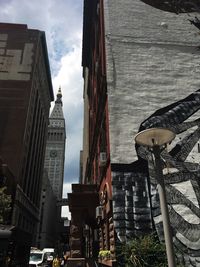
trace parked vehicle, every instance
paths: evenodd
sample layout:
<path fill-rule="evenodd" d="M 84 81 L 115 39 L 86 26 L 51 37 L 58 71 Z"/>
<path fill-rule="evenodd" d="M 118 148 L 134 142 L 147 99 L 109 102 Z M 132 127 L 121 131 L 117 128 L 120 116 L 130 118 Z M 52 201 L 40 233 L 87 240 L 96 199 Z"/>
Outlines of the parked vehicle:
<path fill-rule="evenodd" d="M 54 249 L 52 248 L 45 248 L 42 250 L 40 250 L 36 248 L 31 248 L 30 256 L 29 261 L 29 267 L 44 267 L 49 266 L 49 263 L 53 261 L 54 251 Z"/>
<path fill-rule="evenodd" d="M 30 254 L 29 263 L 29 267 L 33 267 L 30 265 L 34 265 L 32 266 L 36 265 L 36 267 L 40 264 L 42 264 L 44 261 L 44 252 L 40 250 L 36 249 L 38 250 L 31 250 Z"/>
<path fill-rule="evenodd" d="M 42 251 L 44 252 L 47 258 L 47 261 L 52 261 L 54 256 L 55 252 L 54 248 L 44 248 Z"/>

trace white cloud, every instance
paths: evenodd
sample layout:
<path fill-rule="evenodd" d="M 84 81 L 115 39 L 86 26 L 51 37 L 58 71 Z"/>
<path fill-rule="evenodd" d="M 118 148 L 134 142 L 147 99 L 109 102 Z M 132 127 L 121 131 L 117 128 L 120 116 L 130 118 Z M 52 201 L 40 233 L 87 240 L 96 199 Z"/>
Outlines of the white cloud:
<path fill-rule="evenodd" d="M 73 106 L 80 105 L 82 102 L 82 80 L 81 57 L 81 47 L 79 43 L 79 46 L 74 46 L 72 51 L 71 51 L 67 54 L 61 58 L 60 64 L 60 68 L 58 73 L 53 79 L 53 86 L 58 89 L 59 85 L 61 85 L 63 96 L 63 101 L 65 102 L 64 109 L 66 110 L 68 109 L 68 105 Z"/>
<path fill-rule="evenodd" d="M 67 129 L 67 133 L 65 181 L 78 181 L 79 165 L 79 154 L 82 142 L 82 69 L 81 65 L 82 33 L 82 17 L 83 9 L 82 7 L 83 1 L 77 0 L 36 0 L 32 1 L 22 0 L 0 0 L 1 4 L 0 13 L 0 21 L 2 22 L 27 24 L 29 29 L 36 29 L 45 31 L 53 82 L 54 90 L 55 95 L 56 95 L 59 85 L 61 85 L 63 96 L 63 106 Z"/>

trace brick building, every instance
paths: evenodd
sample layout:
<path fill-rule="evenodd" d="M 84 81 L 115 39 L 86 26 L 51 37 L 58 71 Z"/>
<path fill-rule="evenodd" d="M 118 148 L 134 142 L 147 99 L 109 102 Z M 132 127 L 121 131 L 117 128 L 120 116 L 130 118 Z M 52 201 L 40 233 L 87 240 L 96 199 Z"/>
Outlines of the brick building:
<path fill-rule="evenodd" d="M 84 130 L 82 160 L 82 184 L 96 184 L 98 189 L 100 206 L 101 219 L 98 225 L 99 229 L 100 249 L 106 249 L 111 251 L 111 255 L 115 258 L 115 245 L 118 241 L 123 242 L 131 238 L 152 230 L 155 225 L 152 213 L 152 202 L 147 165 L 138 160 L 134 142 L 134 137 L 139 130 L 142 123 L 155 112 L 185 97 L 199 88 L 199 78 L 197 74 L 199 70 L 199 60 L 200 52 L 198 48 L 200 40 L 198 31 L 188 20 L 188 14 L 176 14 L 162 11 L 137 0 L 132 1 L 100 0 L 93 1 L 85 0 L 84 5 L 83 36 L 83 61 L 82 59 L 84 82 Z"/>
<path fill-rule="evenodd" d="M 17 186 L 11 224 L 15 226 L 14 237 L 14 246 L 13 251 L 16 261 L 20 262 L 21 266 L 25 266 L 28 260 L 29 248 L 35 237 L 36 227 L 39 217 L 39 208 L 43 169 L 47 131 L 50 103 L 53 99 L 53 94 L 46 42 L 45 33 L 38 30 L 28 29 L 26 25 L 0 23 L 0 28 L 0 155 L 4 163 L 7 164 L 16 180 Z"/>

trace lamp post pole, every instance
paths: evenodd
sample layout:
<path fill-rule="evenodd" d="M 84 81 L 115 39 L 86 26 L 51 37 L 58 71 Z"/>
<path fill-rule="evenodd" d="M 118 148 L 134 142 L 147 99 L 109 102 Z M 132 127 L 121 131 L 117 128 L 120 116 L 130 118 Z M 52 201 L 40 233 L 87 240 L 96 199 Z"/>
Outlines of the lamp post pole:
<path fill-rule="evenodd" d="M 163 177 L 163 173 L 160 156 L 161 148 L 162 147 L 173 140 L 175 137 L 175 135 L 171 130 L 163 128 L 151 128 L 141 132 L 136 135 L 135 140 L 138 144 L 149 147 L 151 148 L 155 158 L 155 166 L 156 178 L 158 185 L 158 190 L 160 202 L 161 214 L 162 214 L 163 226 L 164 234 L 166 249 L 168 265 L 170 267 L 175 267 L 176 265 L 175 260 L 175 256 L 173 248 L 173 242 L 170 223 L 169 215 L 166 196 L 165 186 Z"/>
<path fill-rule="evenodd" d="M 155 157 L 155 168 L 158 185 L 158 191 L 159 195 L 161 212 L 162 216 L 163 224 L 164 234 L 166 249 L 168 264 L 169 267 L 176 267 L 175 258 L 173 247 L 173 242 L 171 230 L 169 215 L 167 203 L 165 187 L 164 183 L 163 174 L 160 158 L 160 147 L 156 144 L 153 148 L 153 153 Z"/>

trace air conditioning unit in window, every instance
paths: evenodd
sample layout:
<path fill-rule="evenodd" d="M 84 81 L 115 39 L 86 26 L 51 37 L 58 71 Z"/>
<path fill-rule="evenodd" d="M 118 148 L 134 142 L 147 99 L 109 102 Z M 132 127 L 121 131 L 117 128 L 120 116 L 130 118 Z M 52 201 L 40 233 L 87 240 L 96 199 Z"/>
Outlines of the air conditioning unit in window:
<path fill-rule="evenodd" d="M 96 218 L 102 217 L 102 207 L 101 206 L 97 206 L 96 209 Z"/>
<path fill-rule="evenodd" d="M 106 152 L 100 152 L 100 166 L 105 166 L 107 161 L 107 156 Z"/>

